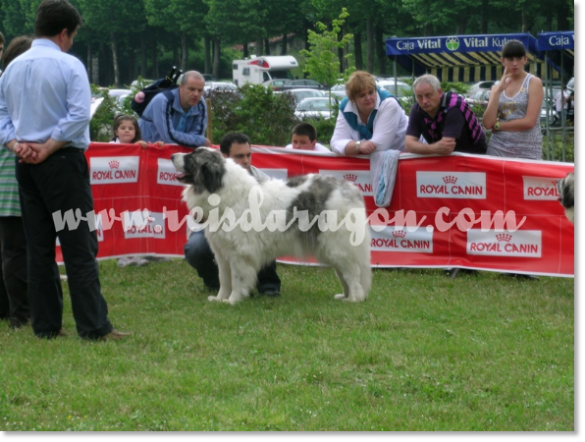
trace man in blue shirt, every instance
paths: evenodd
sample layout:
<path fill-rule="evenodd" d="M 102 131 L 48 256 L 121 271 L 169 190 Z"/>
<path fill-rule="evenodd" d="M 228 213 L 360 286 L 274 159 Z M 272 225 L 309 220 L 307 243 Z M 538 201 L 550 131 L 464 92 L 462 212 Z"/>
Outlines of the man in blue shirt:
<path fill-rule="evenodd" d="M 85 68 L 79 60 L 67 53 L 82 21 L 76 9 L 65 0 L 44 0 L 38 8 L 35 26 L 35 39 L 30 50 L 13 60 L 0 79 L 0 142 L 21 157 L 16 167 L 27 245 L 28 265 L 28 294 L 32 328 L 37 337 L 52 338 L 66 334 L 62 328 L 63 299 L 59 271 L 55 261 L 55 248 L 57 236 L 60 242 L 67 272 L 73 313 L 79 336 L 89 340 L 122 339 L 126 334 L 114 329 L 108 318 L 108 308 L 101 291 L 96 258 L 98 246 L 88 166 L 84 153 L 90 142 L 89 131 L 91 92 Z M 70 211 L 85 218 L 77 226 L 69 225 L 57 232 L 54 220 L 63 218 L 63 213 Z"/>
<path fill-rule="evenodd" d="M 160 93 L 153 98 L 144 111 L 139 121 L 139 125 L 142 133 L 143 141 L 154 142 L 162 140 L 166 144 L 175 144 L 187 147 L 211 146 L 210 142 L 205 136 L 207 125 L 207 108 L 203 95 L 205 83 L 204 77 L 198 71 L 188 71 L 182 75 L 179 89 L 172 90 L 170 99 L 165 93 Z"/>

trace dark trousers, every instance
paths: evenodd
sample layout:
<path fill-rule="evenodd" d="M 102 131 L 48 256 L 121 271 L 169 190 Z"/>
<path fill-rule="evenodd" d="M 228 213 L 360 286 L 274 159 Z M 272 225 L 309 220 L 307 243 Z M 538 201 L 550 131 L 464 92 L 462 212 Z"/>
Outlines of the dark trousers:
<path fill-rule="evenodd" d="M 29 322 L 29 313 L 27 289 L 27 259 L 25 235 L 21 216 L 8 216 L 0 218 L 0 233 L 1 255 L 0 278 L 0 316 L 9 319 L 11 327 L 19 327 Z"/>
<path fill-rule="evenodd" d="M 34 165 L 17 162 L 16 170 L 27 245 L 28 282 L 28 295 L 33 331 L 39 337 L 55 337 L 62 327 L 63 299 L 58 267 L 55 261 L 55 249 L 57 236 L 60 243 L 67 273 L 73 314 L 79 335 L 83 338 L 96 339 L 109 333 L 113 328 L 108 319 L 108 311 L 106 302 L 102 295 L 96 258 L 98 245 L 96 231 L 90 231 L 87 221 L 80 221 L 78 226 L 66 226 L 57 233 L 52 214 L 64 216 L 65 211 L 72 210 L 85 218 L 93 209 L 93 199 L 89 182 L 89 174 L 87 162 L 82 150 L 67 148 L 57 151 L 40 164 Z"/>
<path fill-rule="evenodd" d="M 219 289 L 219 272 L 214 255 L 202 230 L 197 232 L 193 232 L 184 247 L 185 257 L 188 263 L 196 269 L 198 276 L 202 278 L 205 285 L 210 288 Z M 276 270 L 276 261 L 273 261 L 261 269 L 257 276 L 257 288 L 258 292 L 262 293 L 270 291 L 276 291 L 280 292 L 281 282 Z"/>

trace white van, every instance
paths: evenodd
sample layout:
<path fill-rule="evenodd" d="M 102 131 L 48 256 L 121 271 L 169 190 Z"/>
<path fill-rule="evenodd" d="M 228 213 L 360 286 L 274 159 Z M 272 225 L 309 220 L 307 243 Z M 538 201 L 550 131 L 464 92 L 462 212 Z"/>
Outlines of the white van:
<path fill-rule="evenodd" d="M 285 56 L 268 56 L 254 57 L 244 60 L 235 60 L 232 62 L 233 76 L 233 82 L 239 87 L 247 83 L 258 84 L 262 84 L 277 78 L 292 79 L 292 75 L 290 71 L 298 67 L 298 62 L 293 56 L 287 55 Z"/>

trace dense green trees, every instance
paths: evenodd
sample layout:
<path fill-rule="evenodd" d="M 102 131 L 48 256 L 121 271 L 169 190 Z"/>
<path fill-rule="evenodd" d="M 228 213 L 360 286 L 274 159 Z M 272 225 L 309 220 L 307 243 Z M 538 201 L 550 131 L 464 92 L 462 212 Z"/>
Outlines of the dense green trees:
<path fill-rule="evenodd" d="M 541 31 L 568 30 L 574 27 L 574 6 L 571 0 L 552 2 L 547 0 L 380 0 L 226 0 L 70 0 L 82 14 L 85 24 L 80 31 L 72 52 L 86 63 L 93 83 L 104 85 L 129 83 L 139 75 L 149 78 L 161 77 L 173 65 L 210 73 L 223 78 L 231 76 L 231 59 L 252 55 L 289 53 L 292 44 L 296 42 L 296 52 L 307 45 L 307 30 L 314 30 L 317 22 L 329 23 L 338 16 L 344 6 L 350 14 L 339 34 L 339 41 L 347 34 L 354 35 L 350 47 L 337 49 L 342 70 L 348 67 L 344 54 L 352 53 L 351 63 L 357 68 L 379 73 L 386 73 L 384 38 L 392 35 L 405 36 L 514 32 L 530 32 L 534 35 Z M 8 40 L 22 34 L 33 34 L 35 11 L 41 0 L 0 0 L 0 30 Z"/>

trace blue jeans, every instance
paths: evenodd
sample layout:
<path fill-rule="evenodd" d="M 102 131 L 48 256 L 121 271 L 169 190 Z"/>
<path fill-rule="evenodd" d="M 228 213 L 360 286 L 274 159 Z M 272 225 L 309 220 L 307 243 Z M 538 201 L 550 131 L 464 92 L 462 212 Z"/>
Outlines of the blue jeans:
<path fill-rule="evenodd" d="M 205 286 L 214 289 L 219 289 L 219 272 L 214 255 L 205 236 L 203 231 L 200 231 L 192 233 L 184 247 L 185 258 L 190 265 L 196 269 L 198 276 L 202 278 Z M 276 261 L 273 261 L 261 269 L 257 276 L 257 290 L 261 293 L 272 291 L 280 292 L 281 284 L 280 278 L 276 272 Z"/>

